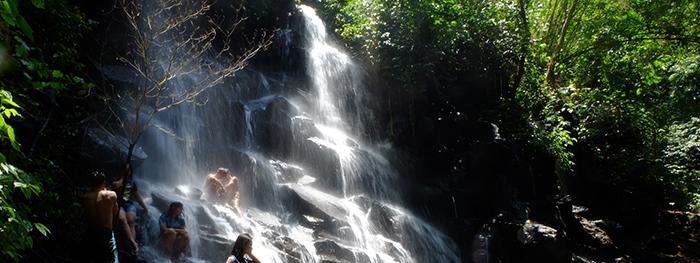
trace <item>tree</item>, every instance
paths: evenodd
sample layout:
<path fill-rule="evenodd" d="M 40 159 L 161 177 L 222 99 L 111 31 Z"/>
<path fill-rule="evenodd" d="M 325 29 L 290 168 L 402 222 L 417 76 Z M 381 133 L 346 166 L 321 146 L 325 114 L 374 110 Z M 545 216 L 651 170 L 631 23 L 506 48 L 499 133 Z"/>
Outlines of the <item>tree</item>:
<path fill-rule="evenodd" d="M 214 0 L 195 1 L 163 0 L 118 0 L 117 6 L 124 16 L 124 21 L 129 33 L 128 51 L 118 55 L 117 60 L 131 70 L 136 79 L 130 87 L 119 89 L 105 90 L 103 99 L 106 103 L 109 116 L 105 122 L 113 122 L 128 141 L 127 163 L 131 162 L 134 149 L 144 132 L 151 127 L 151 122 L 157 114 L 186 102 L 194 102 L 197 97 L 205 91 L 222 83 L 248 64 L 252 57 L 271 43 L 272 34 L 262 31 L 253 32 L 253 37 L 236 46 L 233 40 L 237 39 L 238 27 L 247 18 L 243 16 L 243 6 L 233 7 L 232 17 L 218 16 L 213 14 Z"/>

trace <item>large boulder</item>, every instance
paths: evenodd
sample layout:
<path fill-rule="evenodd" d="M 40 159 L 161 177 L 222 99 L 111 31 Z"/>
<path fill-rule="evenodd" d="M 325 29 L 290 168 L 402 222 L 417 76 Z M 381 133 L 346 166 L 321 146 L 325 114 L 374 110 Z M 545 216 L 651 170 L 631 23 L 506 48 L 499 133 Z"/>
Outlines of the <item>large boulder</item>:
<path fill-rule="evenodd" d="M 291 144 L 293 140 L 292 118 L 298 114 L 299 110 L 284 97 L 276 96 L 271 99 L 268 104 L 263 107 L 261 112 L 255 116 L 255 124 L 260 126 L 256 132 L 259 132 L 259 138 L 258 142 L 263 150 L 273 156 L 284 159 L 288 158 L 291 153 Z"/>
<path fill-rule="evenodd" d="M 234 240 L 230 240 L 227 238 L 221 235 L 205 233 L 206 232 L 200 232 L 199 236 L 199 240 L 200 244 L 198 249 L 201 251 L 206 251 L 206 253 L 200 253 L 200 257 L 205 260 L 209 262 L 217 262 L 222 259 L 227 258 L 234 244 Z"/>
<path fill-rule="evenodd" d="M 116 166 L 123 164 L 128 153 L 129 141 L 123 136 L 112 134 L 101 128 L 89 128 L 86 133 L 88 141 L 88 148 L 82 153 L 89 159 L 97 163 Z M 136 167 L 140 165 L 148 156 L 140 146 L 133 149 L 132 158 L 132 164 Z"/>

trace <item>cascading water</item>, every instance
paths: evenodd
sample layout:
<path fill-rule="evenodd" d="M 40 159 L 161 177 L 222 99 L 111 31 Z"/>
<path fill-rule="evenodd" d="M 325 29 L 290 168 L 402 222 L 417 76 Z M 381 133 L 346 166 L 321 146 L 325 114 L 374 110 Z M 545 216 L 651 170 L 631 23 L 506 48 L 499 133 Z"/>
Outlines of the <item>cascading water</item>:
<path fill-rule="evenodd" d="M 460 262 L 455 246 L 449 238 L 396 205 L 401 203 L 395 186 L 400 178 L 387 159 L 367 142 L 365 127 L 371 126 L 366 110 L 362 71 L 327 35 L 324 25 L 313 9 L 307 6 L 300 6 L 298 10 L 305 24 L 303 32 L 284 31 L 285 54 L 289 54 L 290 34 L 302 34 L 310 92 L 292 88 L 287 83 L 251 69 L 243 69 L 230 88 L 222 87 L 210 91 L 208 103 L 204 105 L 182 105 L 156 118 L 155 125 L 161 129 L 150 131 L 143 139 L 144 149 L 151 155 L 137 171 L 143 193 L 151 206 L 151 217 L 154 221 L 170 200 L 179 200 L 185 202 L 185 216 L 192 242 L 190 255 L 191 261 L 223 262 L 237 235 L 246 231 L 254 236 L 254 253 L 265 262 Z M 229 167 L 241 181 L 241 200 L 245 215 L 238 215 L 232 209 L 202 200 L 198 192 L 207 174 L 218 166 Z M 150 245 L 143 250 L 146 258 L 157 261 L 161 259 Z"/>

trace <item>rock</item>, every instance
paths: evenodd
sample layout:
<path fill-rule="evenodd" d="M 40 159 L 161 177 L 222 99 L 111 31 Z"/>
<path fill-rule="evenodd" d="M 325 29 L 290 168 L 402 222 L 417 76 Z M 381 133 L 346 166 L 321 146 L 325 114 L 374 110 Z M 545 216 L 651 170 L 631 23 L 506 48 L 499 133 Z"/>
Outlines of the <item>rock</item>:
<path fill-rule="evenodd" d="M 200 253 L 200 257 L 205 260 L 209 262 L 217 262 L 224 258 L 227 258 L 234 244 L 234 240 L 230 240 L 220 235 L 214 235 L 200 232 L 200 243 L 199 250 L 208 252 L 206 253 Z"/>
<path fill-rule="evenodd" d="M 398 217 L 400 216 L 396 211 L 386 205 L 381 203 L 377 201 L 372 201 L 369 211 L 368 217 L 375 229 L 385 236 L 394 240 L 399 240 L 399 221 Z"/>
<path fill-rule="evenodd" d="M 262 234 L 277 248 L 277 249 L 284 256 L 288 263 L 301 263 L 305 262 L 305 259 L 311 258 L 311 254 L 307 251 L 305 247 L 298 243 L 290 237 L 281 235 L 278 233 L 271 231 L 267 231 Z"/>
<path fill-rule="evenodd" d="M 256 115 L 254 120 L 256 125 L 259 125 L 259 142 L 262 149 L 273 156 L 283 159 L 287 159 L 291 154 L 291 144 L 293 140 L 292 118 L 298 114 L 298 109 L 283 97 L 276 96 L 272 98 L 267 105 L 262 108 L 262 112 Z"/>
<path fill-rule="evenodd" d="M 606 231 L 602 228 L 597 225 L 603 222 L 600 220 L 596 220 L 590 221 L 585 218 L 581 217 L 579 219 L 584 230 L 594 241 L 598 246 L 611 248 L 615 246 L 614 245 L 612 240 Z"/>
<path fill-rule="evenodd" d="M 89 142 L 88 148 L 85 152 L 89 155 L 88 158 L 96 162 L 117 165 L 123 165 L 127 155 L 129 143 L 125 137 L 111 134 L 103 129 L 97 128 L 89 128 L 87 131 L 87 135 Z M 148 156 L 141 147 L 136 147 L 133 152 L 132 157 L 132 163 L 134 167 L 139 166 Z"/>
<path fill-rule="evenodd" d="M 293 199 L 292 201 L 296 206 L 298 212 L 305 215 L 309 215 L 329 222 L 331 219 L 342 220 L 347 217 L 349 213 L 340 199 L 310 187 L 304 186 L 286 186 L 285 188 L 291 190 L 290 194 Z M 291 210 L 291 212 L 295 212 L 295 210 Z"/>
<path fill-rule="evenodd" d="M 151 193 L 152 200 L 151 205 L 155 207 L 160 211 L 167 211 L 169 205 L 172 201 L 172 200 L 159 193 L 155 192 Z"/>
<path fill-rule="evenodd" d="M 316 248 L 316 252 L 322 262 L 346 263 L 347 262 L 356 262 L 355 253 L 349 249 L 339 245 L 335 242 L 328 240 L 324 240 L 313 243 L 315 248 Z"/>
<path fill-rule="evenodd" d="M 311 140 L 318 137 L 313 137 L 311 138 L 306 138 L 298 142 L 301 144 L 297 147 L 293 147 L 298 151 L 293 154 L 292 158 L 298 162 L 304 164 L 310 175 L 315 177 L 317 180 L 314 185 L 319 187 L 330 193 L 338 195 L 342 195 L 342 183 L 340 159 L 336 151 L 331 148 L 327 145 Z"/>
<path fill-rule="evenodd" d="M 566 240 L 561 236 L 561 231 L 550 226 L 528 220 L 524 222 L 514 219 L 506 215 L 497 215 L 490 223 L 484 224 L 482 228 L 478 233 L 481 239 L 475 239 L 475 249 L 479 249 L 479 254 L 471 254 L 476 262 L 521 262 L 524 258 L 529 262 L 568 262 L 572 261 L 572 252 L 568 246 Z"/>
<path fill-rule="evenodd" d="M 574 254 L 573 256 L 572 254 L 572 263 L 597 263 L 597 262 L 591 259 L 587 258 L 583 256 Z"/>
<path fill-rule="evenodd" d="M 278 160 L 270 160 L 269 163 L 275 171 L 275 175 L 280 183 L 295 183 L 305 176 L 304 170 L 301 167 L 283 162 Z"/>
<path fill-rule="evenodd" d="M 555 242 L 557 238 L 558 232 L 557 230 L 551 227 L 533 222 L 528 219 L 522 226 L 518 232 L 517 237 L 520 242 L 524 244 L 534 244 L 548 242 Z"/>
<path fill-rule="evenodd" d="M 200 189 L 183 185 L 179 185 L 174 190 L 175 194 L 179 195 L 184 198 L 188 198 L 192 200 L 200 200 L 203 194 L 203 193 Z"/>

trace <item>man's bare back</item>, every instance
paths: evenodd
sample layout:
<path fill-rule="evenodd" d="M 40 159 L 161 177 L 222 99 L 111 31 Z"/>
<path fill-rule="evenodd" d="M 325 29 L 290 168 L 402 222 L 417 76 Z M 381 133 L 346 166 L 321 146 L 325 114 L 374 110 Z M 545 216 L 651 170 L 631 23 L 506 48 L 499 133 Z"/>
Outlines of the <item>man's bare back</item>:
<path fill-rule="evenodd" d="M 118 212 L 117 199 L 116 193 L 105 188 L 96 189 L 85 194 L 84 205 L 86 212 L 88 222 L 91 226 L 112 229 L 112 222 L 114 215 Z"/>

